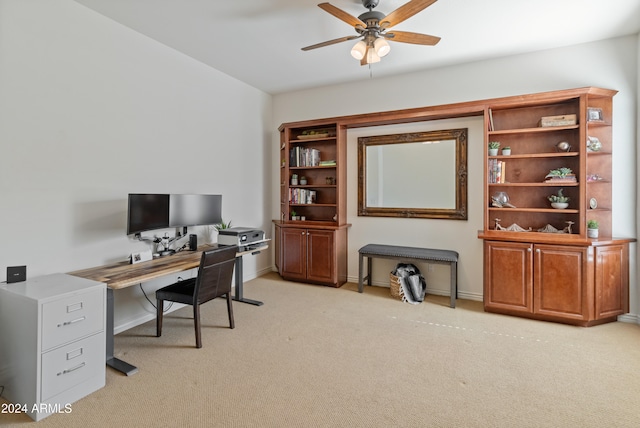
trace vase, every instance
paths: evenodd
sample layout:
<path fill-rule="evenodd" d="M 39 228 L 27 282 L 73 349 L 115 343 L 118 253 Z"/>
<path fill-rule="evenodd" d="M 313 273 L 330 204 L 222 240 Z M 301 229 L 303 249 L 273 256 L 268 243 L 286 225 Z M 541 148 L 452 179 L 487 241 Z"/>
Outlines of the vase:
<path fill-rule="evenodd" d="M 489 155 L 490 156 L 496 156 L 498 153 L 498 149 L 488 149 Z"/>
<path fill-rule="evenodd" d="M 511 154 L 511 149 L 503 149 L 502 151 L 502 155 L 507 156 Z"/>
<path fill-rule="evenodd" d="M 598 238 L 599 234 L 599 229 L 594 229 L 588 228 L 587 231 L 587 236 L 590 238 Z"/>
<path fill-rule="evenodd" d="M 566 202 L 552 202 L 551 205 L 554 209 L 565 209 L 567 208 L 569 204 Z"/>

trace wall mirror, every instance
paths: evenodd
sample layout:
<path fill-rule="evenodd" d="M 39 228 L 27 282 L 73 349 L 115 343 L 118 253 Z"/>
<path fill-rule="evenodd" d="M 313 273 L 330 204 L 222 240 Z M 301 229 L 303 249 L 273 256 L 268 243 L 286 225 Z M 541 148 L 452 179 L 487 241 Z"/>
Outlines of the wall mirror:
<path fill-rule="evenodd" d="M 406 217 L 467 220 L 467 128 L 459 129 L 363 137 L 358 137 L 358 216 Z"/>

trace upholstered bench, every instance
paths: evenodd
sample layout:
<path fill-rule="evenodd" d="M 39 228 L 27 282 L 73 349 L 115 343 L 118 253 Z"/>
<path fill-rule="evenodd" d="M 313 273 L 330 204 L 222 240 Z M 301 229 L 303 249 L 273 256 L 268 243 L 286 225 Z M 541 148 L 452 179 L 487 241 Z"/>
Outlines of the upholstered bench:
<path fill-rule="evenodd" d="M 457 293 L 457 271 L 458 253 L 450 250 L 431 249 L 414 247 L 374 244 L 369 244 L 359 249 L 359 271 L 358 292 L 362 293 L 365 279 L 367 280 L 367 285 L 371 286 L 372 258 L 379 258 L 394 259 L 404 261 L 427 261 L 435 263 L 450 265 L 450 307 L 455 308 Z M 367 265 L 367 276 L 363 278 L 364 258 L 368 258 Z"/>

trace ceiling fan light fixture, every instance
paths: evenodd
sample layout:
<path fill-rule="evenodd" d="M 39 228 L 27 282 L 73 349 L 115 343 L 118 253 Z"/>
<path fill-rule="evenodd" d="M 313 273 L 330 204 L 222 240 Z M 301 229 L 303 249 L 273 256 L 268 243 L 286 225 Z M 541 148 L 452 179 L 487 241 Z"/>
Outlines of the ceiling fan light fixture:
<path fill-rule="evenodd" d="M 366 43 L 362 40 L 361 40 L 355 44 L 351 50 L 351 54 L 354 59 L 360 60 L 364 58 L 367 48 Z"/>
<path fill-rule="evenodd" d="M 368 49 L 367 54 L 366 63 L 369 64 L 380 62 L 380 57 L 375 51 L 375 49 Z"/>
<path fill-rule="evenodd" d="M 390 46 L 387 41 L 383 38 L 382 37 L 378 37 L 374 42 L 374 49 L 377 56 L 381 58 L 382 57 L 386 56 L 390 51 Z"/>

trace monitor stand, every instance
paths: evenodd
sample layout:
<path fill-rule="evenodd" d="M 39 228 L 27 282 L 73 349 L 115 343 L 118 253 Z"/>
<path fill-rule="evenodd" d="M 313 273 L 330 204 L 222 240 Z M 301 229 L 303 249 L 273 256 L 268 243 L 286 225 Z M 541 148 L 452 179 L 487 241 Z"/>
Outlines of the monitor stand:
<path fill-rule="evenodd" d="M 160 257 L 167 256 L 175 254 L 175 250 L 169 249 L 170 250 L 165 250 L 158 253 Z"/>

